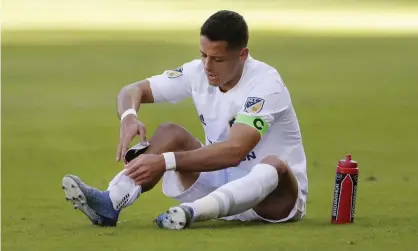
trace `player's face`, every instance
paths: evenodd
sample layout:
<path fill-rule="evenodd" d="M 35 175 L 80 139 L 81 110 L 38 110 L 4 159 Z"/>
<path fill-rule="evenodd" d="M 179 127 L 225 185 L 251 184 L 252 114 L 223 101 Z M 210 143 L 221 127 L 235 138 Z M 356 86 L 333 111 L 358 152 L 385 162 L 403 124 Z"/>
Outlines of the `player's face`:
<path fill-rule="evenodd" d="M 200 40 L 200 51 L 202 60 L 209 84 L 213 86 L 218 86 L 226 90 L 230 89 L 239 81 L 245 60 L 248 54 L 248 48 L 238 49 L 228 49 L 228 45 L 226 41 L 211 41 L 203 35 Z"/>

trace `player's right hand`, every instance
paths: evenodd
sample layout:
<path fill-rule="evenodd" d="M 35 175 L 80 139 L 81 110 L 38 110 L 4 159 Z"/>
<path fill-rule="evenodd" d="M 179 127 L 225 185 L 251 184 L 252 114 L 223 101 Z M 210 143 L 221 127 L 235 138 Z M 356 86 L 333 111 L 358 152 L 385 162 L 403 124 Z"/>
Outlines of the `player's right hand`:
<path fill-rule="evenodd" d="M 141 137 L 141 141 L 142 143 L 146 143 L 146 128 L 144 124 L 142 122 L 138 121 L 136 116 L 132 115 L 127 115 L 122 121 L 120 125 L 120 137 L 119 144 L 117 149 L 116 160 L 118 162 L 122 159 L 124 159 L 124 157 L 128 149 L 130 143 L 134 138 L 134 137 L 138 135 Z"/>

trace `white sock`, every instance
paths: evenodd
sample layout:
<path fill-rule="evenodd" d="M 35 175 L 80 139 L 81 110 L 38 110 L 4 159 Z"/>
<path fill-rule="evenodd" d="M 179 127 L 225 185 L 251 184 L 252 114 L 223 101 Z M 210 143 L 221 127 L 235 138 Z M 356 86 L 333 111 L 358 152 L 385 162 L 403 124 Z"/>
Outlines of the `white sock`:
<path fill-rule="evenodd" d="M 277 187 L 279 180 L 277 171 L 273 166 L 266 164 L 258 164 L 253 167 L 250 173 L 241 178 L 228 183 L 222 186 L 208 195 L 191 203 L 186 203 L 182 204 L 190 207 L 194 210 L 193 221 L 199 221 L 229 216 L 241 213 L 256 206 L 263 200 Z"/>
<path fill-rule="evenodd" d="M 123 170 L 117 174 L 109 184 L 108 190 L 109 192 L 109 196 L 112 202 L 114 209 L 117 210 L 128 206 L 134 203 L 136 199 L 140 196 L 141 190 L 141 186 L 136 185 L 132 179 L 125 175 L 125 170 Z"/>

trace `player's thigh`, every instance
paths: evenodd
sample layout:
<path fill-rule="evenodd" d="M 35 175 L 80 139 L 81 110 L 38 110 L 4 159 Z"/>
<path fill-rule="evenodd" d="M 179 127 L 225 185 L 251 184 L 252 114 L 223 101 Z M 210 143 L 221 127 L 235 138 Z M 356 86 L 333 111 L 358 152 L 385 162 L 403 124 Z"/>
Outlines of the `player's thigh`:
<path fill-rule="evenodd" d="M 276 221 L 282 220 L 288 218 L 294 209 L 300 195 L 299 190 L 299 186 L 297 180 L 295 176 L 285 162 L 281 162 L 279 167 L 275 167 L 278 169 L 279 177 L 279 182 L 277 188 L 271 193 L 260 203 L 255 207 L 253 209 L 260 217 L 271 220 Z"/>
<path fill-rule="evenodd" d="M 165 172 L 163 178 L 162 187 L 163 193 L 167 196 L 176 200 L 182 203 L 188 202 L 192 202 L 205 196 L 214 191 L 226 183 L 226 179 L 225 170 L 217 170 L 219 171 L 205 172 L 201 172 L 195 182 L 188 187 L 184 187 L 182 183 L 181 176 L 179 173 L 172 171 Z"/>
<path fill-rule="evenodd" d="M 169 197 L 177 200 L 180 202 L 191 202 L 207 195 L 221 186 L 226 183 L 225 178 L 224 170 L 219 170 L 219 171 L 199 173 L 200 172 L 188 172 L 184 173 L 175 171 L 169 171 L 164 174 L 162 183 L 163 193 Z M 203 146 L 201 142 L 183 127 L 172 123 L 166 123 L 159 126 L 150 140 L 150 145 L 151 153 L 155 153 L 151 150 L 153 149 L 159 153 L 171 151 L 189 151 L 197 149 Z M 154 144 L 155 148 L 151 148 Z"/>
<path fill-rule="evenodd" d="M 188 151 L 197 149 L 202 146 L 201 142 L 195 137 L 184 127 L 173 123 L 164 123 L 159 125 L 150 139 L 150 145 L 146 152 L 147 153 L 153 153 L 155 154 L 172 151 Z"/>
<path fill-rule="evenodd" d="M 189 151 L 197 149 L 201 147 L 202 143 L 195 137 L 185 128 L 179 125 L 172 123 L 164 123 L 159 125 L 155 132 L 150 139 L 150 145 L 145 153 L 160 154 L 165 152 L 178 151 Z M 182 173 L 178 172 L 177 175 L 179 176 L 180 182 L 184 188 L 188 188 L 195 183 L 199 176 L 199 172 L 192 172 Z"/>

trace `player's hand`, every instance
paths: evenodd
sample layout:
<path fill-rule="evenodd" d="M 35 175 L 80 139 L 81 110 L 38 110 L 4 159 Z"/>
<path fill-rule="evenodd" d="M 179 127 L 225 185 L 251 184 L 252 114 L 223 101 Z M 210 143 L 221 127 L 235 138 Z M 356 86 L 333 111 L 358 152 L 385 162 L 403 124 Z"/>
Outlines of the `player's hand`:
<path fill-rule="evenodd" d="M 163 155 L 149 154 L 142 154 L 127 164 L 125 166 L 126 170 L 125 174 L 134 180 L 137 185 L 146 186 L 149 190 L 156 185 L 164 174 L 166 169 L 165 165 L 165 161 Z"/>
<path fill-rule="evenodd" d="M 146 129 L 145 125 L 141 122 L 137 120 L 136 116 L 132 115 L 129 115 L 123 119 L 120 125 L 120 137 L 119 144 L 117 149 L 116 160 L 117 162 L 121 160 L 125 155 L 128 149 L 130 143 L 133 139 L 134 137 L 138 135 L 141 137 L 141 141 L 142 143 L 146 143 Z"/>

